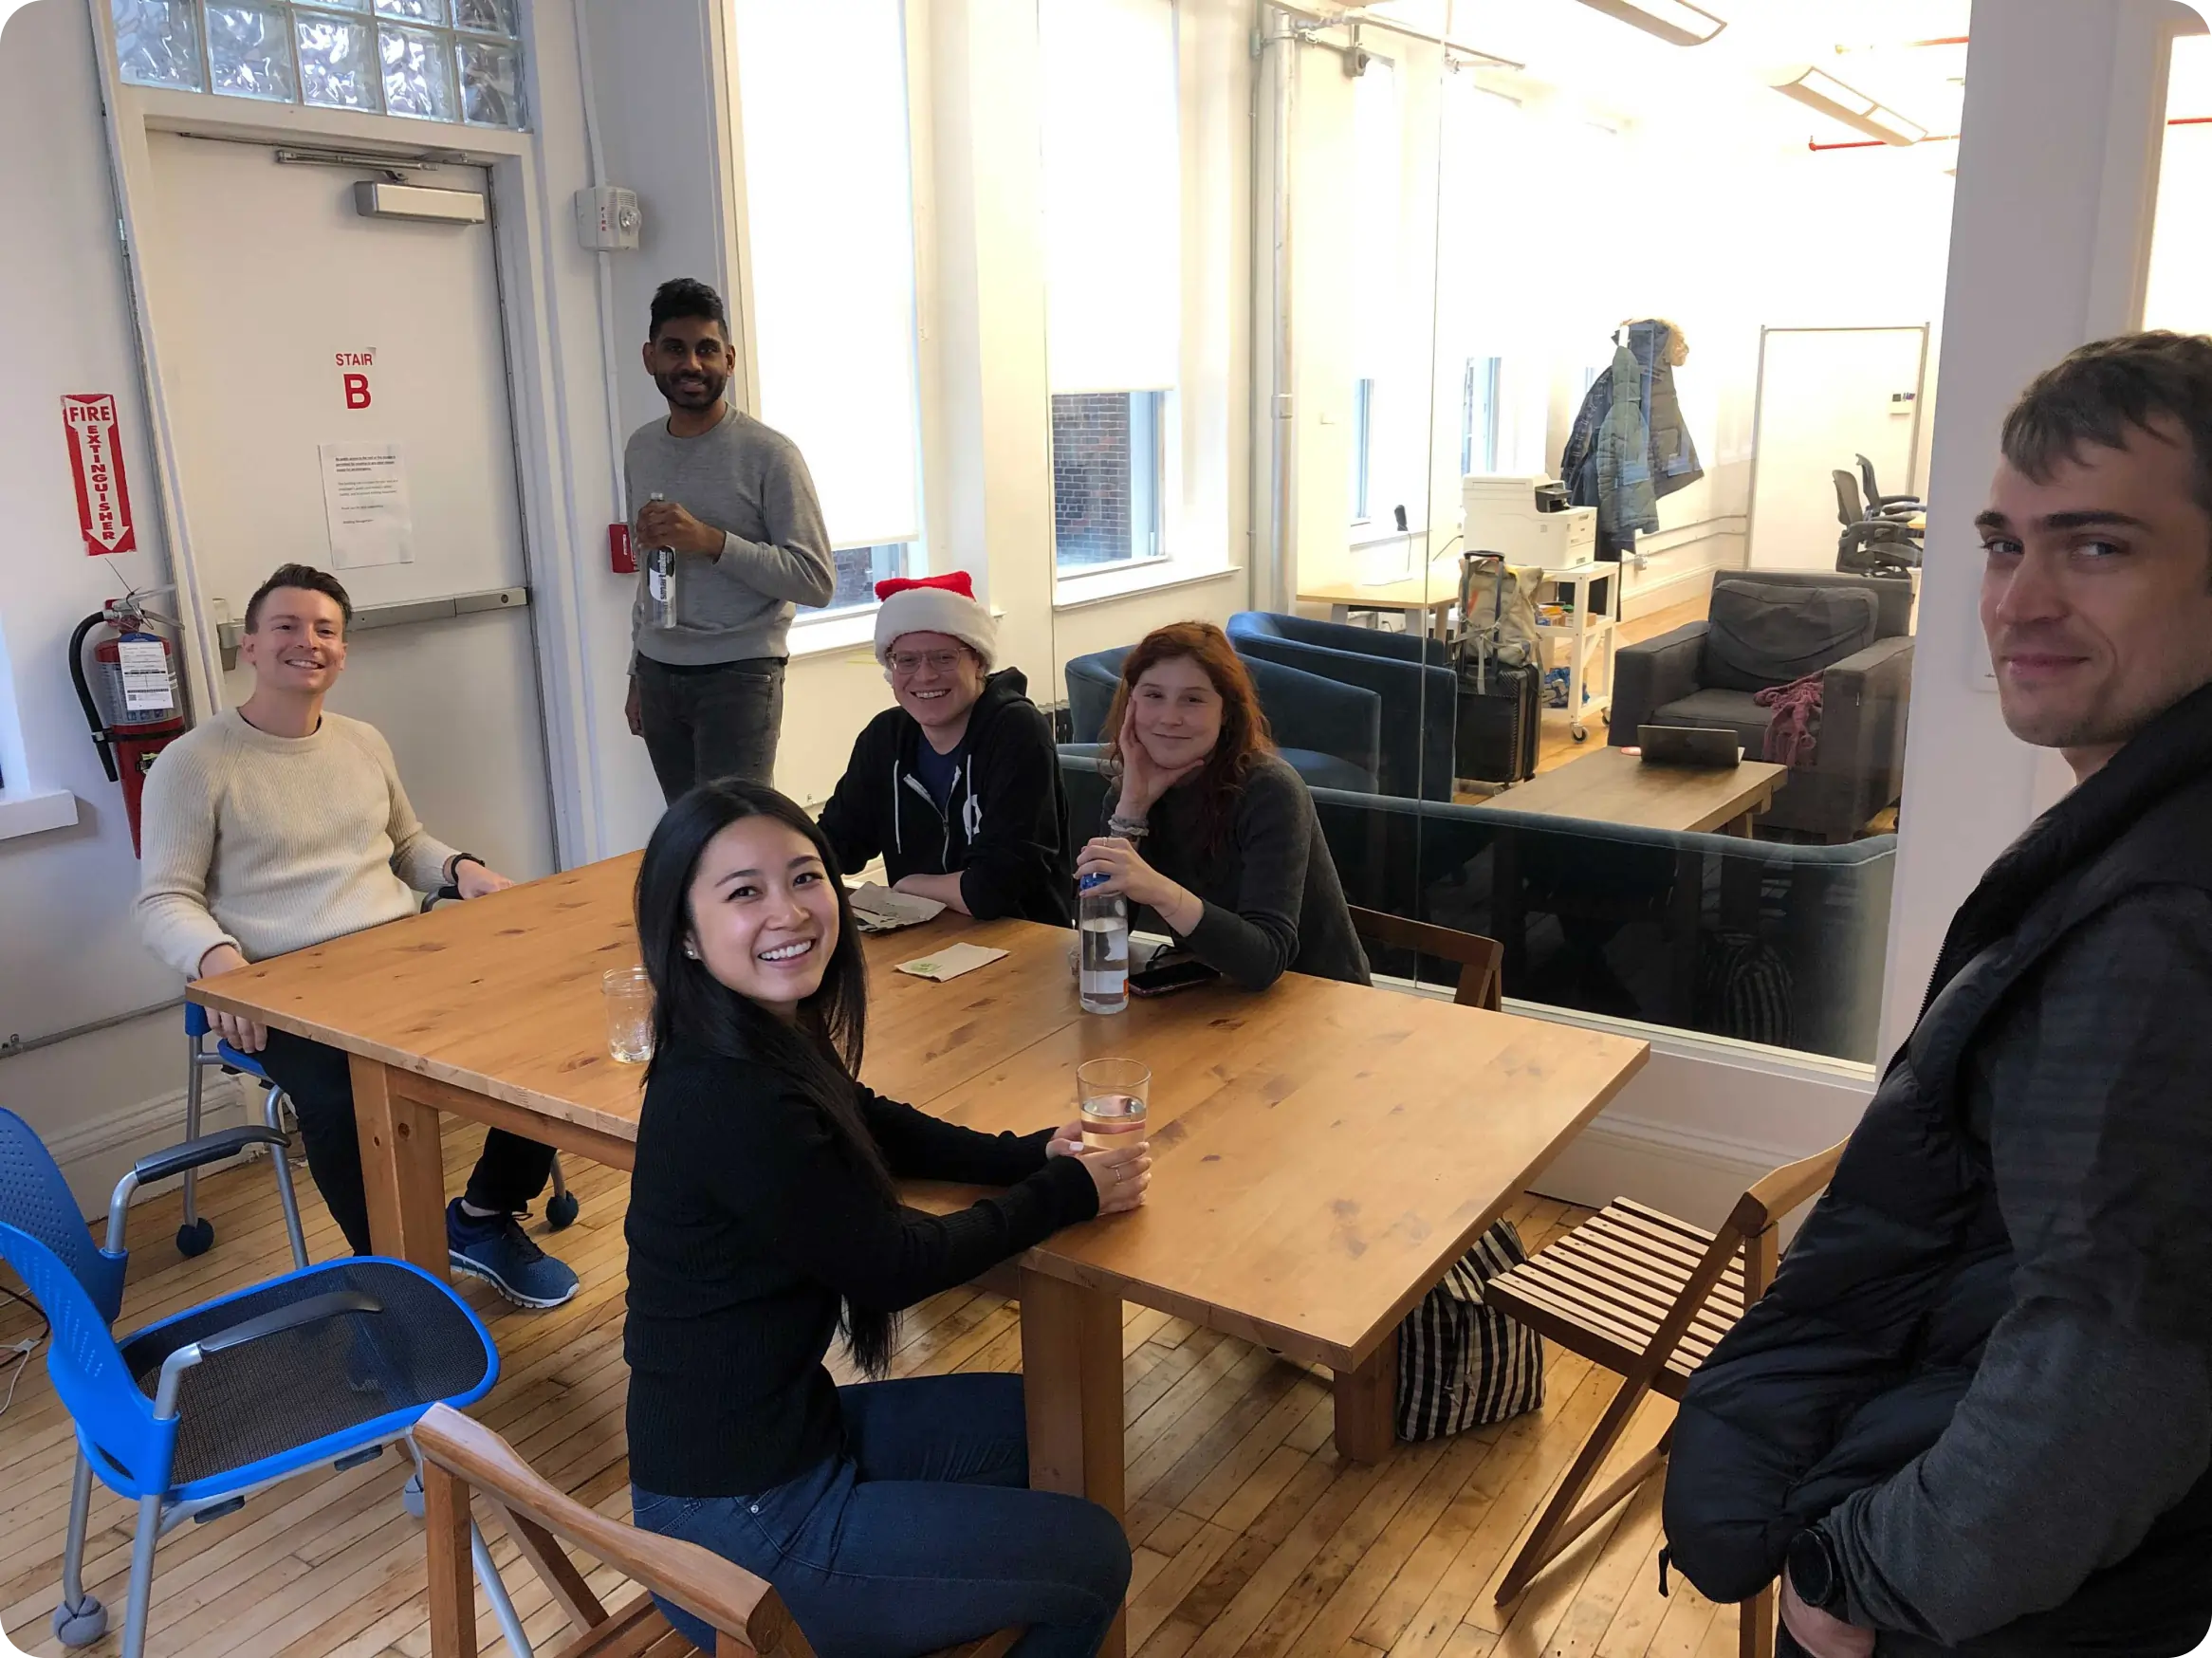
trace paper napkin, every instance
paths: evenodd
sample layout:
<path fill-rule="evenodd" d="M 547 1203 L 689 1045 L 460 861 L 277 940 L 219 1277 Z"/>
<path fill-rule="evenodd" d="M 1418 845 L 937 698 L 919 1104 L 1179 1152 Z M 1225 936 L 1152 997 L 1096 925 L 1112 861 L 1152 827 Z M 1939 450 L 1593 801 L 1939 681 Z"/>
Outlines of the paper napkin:
<path fill-rule="evenodd" d="M 931 955 L 897 965 L 896 971 L 941 982 L 948 981 L 1003 958 L 1007 954 L 1006 950 L 983 947 L 968 943 L 955 943 Z"/>

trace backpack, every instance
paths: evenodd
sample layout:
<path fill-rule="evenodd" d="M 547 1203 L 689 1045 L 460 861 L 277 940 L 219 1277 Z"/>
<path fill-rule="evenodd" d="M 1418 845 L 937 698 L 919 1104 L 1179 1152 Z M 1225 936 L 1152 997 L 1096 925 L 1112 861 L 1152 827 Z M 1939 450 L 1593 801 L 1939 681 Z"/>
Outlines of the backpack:
<path fill-rule="evenodd" d="M 1471 552 L 1463 555 L 1459 599 L 1461 625 L 1459 658 L 1464 677 L 1472 664 L 1470 659 L 1495 660 L 1511 667 L 1541 660 L 1542 654 L 1533 598 L 1543 578 L 1541 568 L 1510 566 L 1502 554 Z"/>
<path fill-rule="evenodd" d="M 1398 1439 L 1420 1442 L 1492 1423 L 1541 1407 L 1544 1391 L 1543 1341 L 1534 1331 L 1484 1304 L 1484 1284 L 1529 1259 L 1513 1224 L 1501 1219 L 1485 1231 L 1402 1322 L 1397 1332 L 1398 1360 L 1394 1420 Z"/>

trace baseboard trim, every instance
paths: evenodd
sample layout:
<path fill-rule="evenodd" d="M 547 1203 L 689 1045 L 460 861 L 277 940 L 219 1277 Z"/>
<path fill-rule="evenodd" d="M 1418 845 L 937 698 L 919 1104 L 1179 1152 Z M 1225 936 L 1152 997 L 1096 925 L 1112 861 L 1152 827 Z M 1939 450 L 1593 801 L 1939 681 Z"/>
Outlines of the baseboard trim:
<path fill-rule="evenodd" d="M 186 1090 L 179 1087 L 45 1137 L 48 1151 L 83 1202 L 88 1194 L 99 1198 L 104 1210 L 104 1192 L 137 1156 L 178 1143 L 183 1137 Z M 247 1096 L 232 1078 L 218 1075 L 208 1078 L 203 1096 L 202 1133 L 244 1124 L 249 1120 Z"/>
<path fill-rule="evenodd" d="M 1747 1187 L 1798 1154 L 1788 1151 L 1639 1119 L 1604 1117 L 1584 1130 L 1531 1183 L 1532 1189 L 1559 1201 L 1594 1209 L 1625 1196 L 1702 1225 L 1717 1227 Z"/>
<path fill-rule="evenodd" d="M 1653 567 L 1638 572 L 1639 579 L 1631 581 L 1623 593 L 1622 620 L 1631 620 L 1685 601 L 1689 589 L 1707 586 L 1716 572 L 1736 568 L 1741 559 L 1732 559 L 1725 543 L 1732 540 L 1741 543 L 1742 530 L 1714 529 L 1667 548 L 1653 550 L 1650 555 Z"/>

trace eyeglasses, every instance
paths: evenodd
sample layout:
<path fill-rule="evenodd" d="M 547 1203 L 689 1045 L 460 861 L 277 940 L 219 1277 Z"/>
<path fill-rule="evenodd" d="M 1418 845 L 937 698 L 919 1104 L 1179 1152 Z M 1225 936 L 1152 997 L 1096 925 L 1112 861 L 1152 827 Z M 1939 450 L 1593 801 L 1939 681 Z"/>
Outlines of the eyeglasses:
<path fill-rule="evenodd" d="M 941 673 L 949 673 L 958 668 L 964 654 L 957 650 L 943 650 L 925 653 L 894 653 L 886 658 L 894 672 L 904 675 L 915 672 L 925 664 L 932 671 Z"/>

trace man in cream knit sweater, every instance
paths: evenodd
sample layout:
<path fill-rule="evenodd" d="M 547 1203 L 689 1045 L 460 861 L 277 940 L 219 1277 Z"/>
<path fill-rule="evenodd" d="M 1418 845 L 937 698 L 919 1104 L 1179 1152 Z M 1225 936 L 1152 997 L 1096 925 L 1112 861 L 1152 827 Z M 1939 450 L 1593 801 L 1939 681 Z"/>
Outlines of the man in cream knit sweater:
<path fill-rule="evenodd" d="M 246 701 L 171 745 L 148 774 L 144 799 L 143 877 L 136 910 L 149 948 L 190 979 L 207 977 L 417 912 L 421 893 L 451 884 L 469 899 L 512 885 L 472 856 L 438 843 L 415 818 L 387 743 L 373 727 L 323 710 L 323 701 L 344 666 L 350 600 L 335 578 L 304 565 L 285 564 L 249 601 L 239 654 L 254 672 L 255 691 Z M 451 1262 L 524 1306 L 556 1307 L 577 1293 L 576 1274 L 530 1242 L 516 1220 L 546 1186 L 554 1154 L 549 1148 L 493 1129 L 464 1193 L 446 1211 Z M 337 1049 L 219 1012 L 211 1019 L 230 1045 L 252 1054 L 294 1103 L 312 1177 L 355 1252 L 372 1247 L 347 1056 Z"/>

